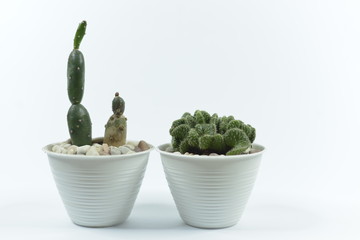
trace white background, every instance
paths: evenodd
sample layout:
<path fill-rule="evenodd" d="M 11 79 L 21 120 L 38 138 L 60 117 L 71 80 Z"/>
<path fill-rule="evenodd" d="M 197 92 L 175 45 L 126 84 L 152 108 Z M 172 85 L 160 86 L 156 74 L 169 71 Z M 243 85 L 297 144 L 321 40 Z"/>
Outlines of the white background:
<path fill-rule="evenodd" d="M 360 159 L 357 155 L 360 131 L 360 2 L 348 0 L 236 1 L 168 1 L 164 0 L 142 1 L 26 1 L 0 0 L 0 144 L 1 148 L 0 187 L 0 239 L 176 239 L 180 238 L 205 239 L 360 239 Z M 94 136 L 102 136 L 106 122 L 111 113 L 111 103 L 114 92 L 118 90 L 126 102 L 125 114 L 128 119 L 128 139 L 144 139 L 156 146 L 171 140 L 168 131 L 172 121 L 180 117 L 183 112 L 201 109 L 221 115 L 231 115 L 253 125 L 257 130 L 257 142 L 267 147 L 253 193 L 242 218 L 235 227 L 219 230 L 201 230 L 184 225 L 178 215 L 166 183 L 158 152 L 152 151 L 145 177 L 132 213 L 127 222 L 114 228 L 92 229 L 75 226 L 68 217 L 56 189 L 45 154 L 40 150 L 44 145 L 68 139 L 66 114 L 70 105 L 66 90 L 66 72 L 67 58 L 72 49 L 72 41 L 78 23 L 84 19 L 88 21 L 87 33 L 80 48 L 86 59 L 86 83 L 83 101 L 91 115 Z"/>

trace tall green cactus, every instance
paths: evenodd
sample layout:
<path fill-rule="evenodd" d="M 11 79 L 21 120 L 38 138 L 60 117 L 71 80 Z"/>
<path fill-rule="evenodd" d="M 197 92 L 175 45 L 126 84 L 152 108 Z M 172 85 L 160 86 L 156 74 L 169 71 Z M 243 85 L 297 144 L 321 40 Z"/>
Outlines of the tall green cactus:
<path fill-rule="evenodd" d="M 113 114 L 109 119 L 106 125 L 105 126 L 104 143 L 106 143 L 110 146 L 115 146 L 117 147 L 125 144 L 126 142 L 127 126 L 127 120 L 123 113 L 125 109 L 125 104 L 124 100 L 120 97 L 118 92 L 116 92 L 114 98 L 112 102 L 112 106 Z"/>
<path fill-rule="evenodd" d="M 82 21 L 79 25 L 76 32 L 74 40 L 74 49 L 70 54 L 68 59 L 67 72 L 67 86 L 68 95 L 69 99 L 72 104 L 68 112 L 67 116 L 68 128 L 70 135 L 72 144 L 79 146 L 87 145 L 91 145 L 92 141 L 92 126 L 89 114 L 85 107 L 81 103 L 84 91 L 85 69 L 84 55 L 79 51 L 79 47 L 83 38 L 85 34 L 87 25 L 86 21 Z"/>
<path fill-rule="evenodd" d="M 174 121 L 170 129 L 170 134 L 172 137 L 172 144 L 175 151 L 179 151 L 182 153 L 189 152 L 199 154 L 205 154 L 214 153 L 230 155 L 236 155 L 244 153 L 250 148 L 253 141 L 255 140 L 256 134 L 255 128 L 248 125 L 239 120 L 235 120 L 233 116 L 225 117 L 220 117 L 216 114 L 211 115 L 205 111 L 198 110 L 192 115 L 189 113 L 184 113 L 180 119 Z"/>

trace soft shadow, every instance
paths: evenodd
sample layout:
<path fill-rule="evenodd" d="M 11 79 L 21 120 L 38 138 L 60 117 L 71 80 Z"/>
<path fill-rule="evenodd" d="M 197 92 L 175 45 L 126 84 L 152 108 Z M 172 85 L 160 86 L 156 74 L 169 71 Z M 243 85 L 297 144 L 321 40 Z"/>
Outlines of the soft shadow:
<path fill-rule="evenodd" d="M 182 222 L 175 206 L 168 204 L 150 203 L 148 204 L 139 204 L 135 206 L 130 216 L 127 221 L 120 225 L 113 227 L 114 228 L 120 228 L 124 230 L 128 229 L 145 230 L 151 230 L 149 229 L 157 230 L 162 229 L 160 230 L 189 229 L 193 229 Z"/>
<path fill-rule="evenodd" d="M 314 212 L 310 210 L 300 206 L 285 205 L 275 204 L 264 204 L 260 205 L 254 205 L 245 210 L 245 212 L 237 227 L 243 231 L 299 231 L 304 230 L 318 226 L 321 221 L 321 217 Z"/>

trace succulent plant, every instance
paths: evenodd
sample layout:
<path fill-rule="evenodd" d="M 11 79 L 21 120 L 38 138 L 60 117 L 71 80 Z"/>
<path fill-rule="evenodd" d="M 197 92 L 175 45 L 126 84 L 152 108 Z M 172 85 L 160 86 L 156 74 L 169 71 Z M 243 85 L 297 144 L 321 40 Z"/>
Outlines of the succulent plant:
<path fill-rule="evenodd" d="M 174 121 L 170 129 L 170 134 L 172 137 L 172 146 L 174 151 L 178 151 L 183 154 L 186 152 L 198 154 L 208 154 L 213 153 L 231 155 L 236 155 L 245 153 L 249 151 L 256 136 L 255 128 L 236 119 L 232 116 L 226 116 L 220 117 L 216 114 L 211 115 L 205 111 L 198 110 L 192 115 L 189 113 L 184 113 L 180 119 Z"/>
<path fill-rule="evenodd" d="M 74 40 L 74 49 L 70 54 L 68 59 L 67 74 L 67 87 L 68 95 L 69 99 L 72 104 L 68 112 L 67 116 L 68 128 L 70 135 L 72 144 L 79 146 L 87 145 L 91 145 L 92 141 L 92 125 L 89 114 L 87 110 L 81 103 L 84 91 L 85 69 L 84 57 L 79 48 L 81 42 L 85 34 L 87 24 L 85 20 L 79 24 L 76 32 Z"/>
<path fill-rule="evenodd" d="M 117 147 L 125 144 L 126 142 L 127 126 L 127 120 L 123 113 L 125 109 L 125 104 L 124 100 L 120 97 L 118 92 L 116 92 L 114 98 L 112 102 L 112 108 L 113 114 L 109 119 L 106 125 L 105 126 L 104 143 L 106 143 L 110 146 L 114 146 Z"/>

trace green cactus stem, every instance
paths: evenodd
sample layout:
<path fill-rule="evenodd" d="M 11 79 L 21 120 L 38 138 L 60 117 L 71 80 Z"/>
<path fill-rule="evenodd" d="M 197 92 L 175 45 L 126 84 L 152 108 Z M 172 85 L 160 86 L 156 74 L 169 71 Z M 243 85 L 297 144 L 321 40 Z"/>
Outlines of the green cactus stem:
<path fill-rule="evenodd" d="M 121 116 L 124 112 L 125 108 L 125 104 L 124 100 L 120 97 L 119 98 L 119 93 L 117 92 L 116 91 L 115 96 L 112 102 L 112 110 L 114 114 L 119 115 Z"/>
<path fill-rule="evenodd" d="M 84 90 L 85 74 L 85 63 L 83 54 L 78 50 L 81 42 L 85 34 L 86 28 L 86 21 L 82 21 L 79 25 L 75 35 L 74 42 L 74 50 L 70 54 L 68 59 L 67 72 L 67 87 L 68 95 L 69 99 L 72 104 L 68 112 L 67 117 L 68 126 L 69 132 L 71 139 L 72 144 L 79 146 L 86 145 L 91 145 L 92 141 L 92 126 L 89 114 L 85 107 L 81 105 L 81 101 L 83 97 Z"/>
<path fill-rule="evenodd" d="M 68 88 L 67 86 L 68 95 L 69 99 L 72 104 L 79 104 L 82 100 L 84 92 L 85 72 L 85 63 L 83 54 L 78 50 L 74 49 L 70 54 L 68 59 L 67 74 L 67 82 Z"/>
<path fill-rule="evenodd" d="M 110 146 L 114 146 L 117 147 L 126 144 L 127 124 L 127 119 L 123 114 L 125 108 L 125 104 L 124 100 L 120 97 L 118 92 L 116 92 L 114 98 L 112 102 L 112 106 L 113 114 L 109 119 L 106 125 L 105 126 L 104 143 L 106 143 Z"/>
<path fill-rule="evenodd" d="M 83 95 L 84 91 L 85 71 L 85 64 L 84 57 L 81 51 L 78 50 L 80 46 L 82 40 L 85 34 L 87 24 L 86 21 L 82 21 L 79 25 L 76 32 L 74 39 L 74 49 L 70 54 L 68 60 L 67 73 L 68 89 L 67 87 L 69 99 L 72 104 L 76 104 L 81 102 Z"/>
<path fill-rule="evenodd" d="M 91 122 L 88 111 L 86 109 L 82 104 L 73 104 L 70 108 L 67 115 L 67 119 L 69 131 L 71 138 L 72 144 L 75 145 L 80 146 L 87 145 L 91 145 L 92 141 L 91 134 Z"/>
<path fill-rule="evenodd" d="M 205 111 L 198 110 L 192 115 L 189 113 L 184 113 L 180 119 L 174 121 L 170 129 L 170 134 L 172 137 L 172 145 L 175 151 L 179 151 L 182 153 L 188 152 L 198 154 L 206 154 L 213 153 L 231 155 L 235 155 L 242 154 L 248 151 L 251 147 L 252 142 L 255 140 L 256 134 L 255 129 L 239 120 L 235 120 L 233 116 L 228 116 L 220 117 L 216 114 L 211 115 Z"/>
<path fill-rule="evenodd" d="M 74 39 L 74 49 L 79 49 L 81 42 L 83 38 L 86 33 L 87 22 L 86 21 L 82 21 L 79 25 L 76 32 Z"/>

